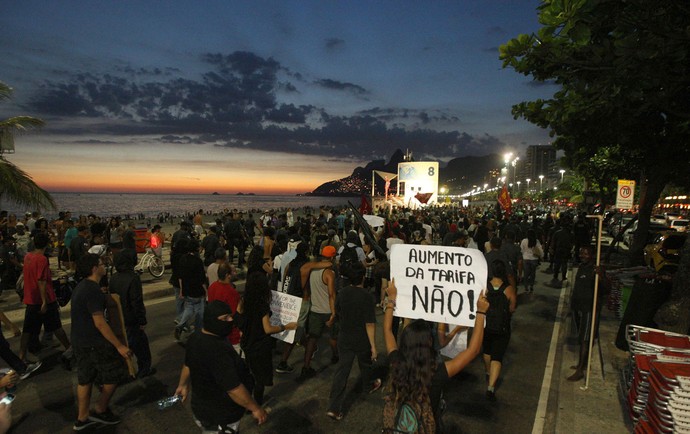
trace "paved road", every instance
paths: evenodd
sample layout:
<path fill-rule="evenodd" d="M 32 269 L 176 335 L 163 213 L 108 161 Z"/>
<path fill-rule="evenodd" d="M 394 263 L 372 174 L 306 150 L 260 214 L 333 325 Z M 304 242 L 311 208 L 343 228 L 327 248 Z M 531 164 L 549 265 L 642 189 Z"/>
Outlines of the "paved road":
<path fill-rule="evenodd" d="M 483 364 L 479 358 L 451 382 L 446 395 L 448 406 L 444 418 L 449 433 L 532 433 L 560 291 L 538 284 L 533 295 L 520 294 L 518 310 L 513 319 L 513 333 L 504 366 L 503 379 L 497 391 L 498 402 L 492 404 L 486 400 Z M 351 394 L 345 418 L 338 423 L 325 416 L 330 380 L 334 370 L 330 363 L 330 350 L 320 351 L 313 365 L 320 371 L 316 377 L 304 382 L 297 381 L 303 351 L 298 347 L 293 353 L 291 361 L 295 367 L 295 374 L 275 376 L 276 386 L 266 389 L 270 399 L 265 404 L 272 409 L 268 422 L 259 428 L 248 416 L 244 418 L 241 427 L 243 433 L 363 433 L 380 432 L 383 396 L 381 392 L 370 395 Z M 197 433 L 188 403 L 162 411 L 155 409 L 155 401 L 174 392 L 185 349 L 172 338 L 174 310 L 172 297 L 149 300 L 147 309 L 150 324 L 147 329 L 158 374 L 154 377 L 135 381 L 119 388 L 112 403 L 113 410 L 124 418 L 117 427 L 103 427 L 93 431 L 101 433 Z M 58 350 L 50 348 L 41 353 L 44 365 L 37 374 L 19 385 L 18 396 L 12 408 L 17 424 L 13 433 L 69 433 L 76 414 L 76 375 L 63 370 L 57 360 Z M 383 316 L 379 310 L 377 338 L 380 352 L 385 348 L 380 327 Z M 550 277 L 538 271 L 538 279 L 544 283 Z M 18 348 L 18 338 L 10 340 L 14 349 Z M 15 296 L 4 307 L 14 304 Z M 274 366 L 279 358 L 277 352 L 274 356 Z M 354 367 L 352 377 L 358 371 Z M 320 347 L 327 348 L 325 341 Z"/>

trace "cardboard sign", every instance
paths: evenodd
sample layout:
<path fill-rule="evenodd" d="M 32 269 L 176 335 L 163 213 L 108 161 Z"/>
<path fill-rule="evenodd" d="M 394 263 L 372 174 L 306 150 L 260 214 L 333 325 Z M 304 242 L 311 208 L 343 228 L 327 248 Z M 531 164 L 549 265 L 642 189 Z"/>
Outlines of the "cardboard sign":
<path fill-rule="evenodd" d="M 477 299 L 487 283 L 487 266 L 484 256 L 479 250 L 459 247 L 427 245 L 394 244 L 391 249 L 391 276 L 397 288 L 397 297 L 395 315 L 401 317 L 468 326 L 474 326 Z"/>
<path fill-rule="evenodd" d="M 272 314 L 270 321 L 271 325 L 276 325 L 287 324 L 293 322 L 297 322 L 302 302 L 302 298 L 271 290 L 272 296 L 270 307 Z M 285 332 L 273 334 L 272 337 L 290 343 L 294 343 L 295 334 L 295 330 L 285 330 Z"/>

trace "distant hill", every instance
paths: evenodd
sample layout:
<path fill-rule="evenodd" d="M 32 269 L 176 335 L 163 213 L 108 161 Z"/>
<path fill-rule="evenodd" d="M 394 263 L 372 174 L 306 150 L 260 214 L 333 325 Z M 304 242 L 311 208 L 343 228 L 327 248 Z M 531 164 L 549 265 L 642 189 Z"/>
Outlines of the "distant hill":
<path fill-rule="evenodd" d="M 488 175 L 490 171 L 501 167 L 502 163 L 501 157 L 497 154 L 491 154 L 484 156 L 475 156 L 461 157 L 451 160 L 439 170 L 439 184 L 447 187 L 451 192 L 456 193 L 464 192 L 472 189 L 473 185 L 482 185 L 489 182 Z M 393 154 L 388 162 L 384 160 L 375 160 L 362 167 L 355 168 L 351 175 L 347 177 L 327 182 L 319 186 L 307 195 L 320 196 L 358 196 L 363 193 L 371 194 L 372 171 L 377 170 L 393 173 L 397 173 L 397 167 L 399 163 L 404 161 L 404 154 L 399 148 Z M 376 177 L 376 194 L 381 194 L 384 188 L 385 181 L 379 177 Z M 390 187 L 391 191 L 396 188 L 397 184 L 394 180 Z"/>

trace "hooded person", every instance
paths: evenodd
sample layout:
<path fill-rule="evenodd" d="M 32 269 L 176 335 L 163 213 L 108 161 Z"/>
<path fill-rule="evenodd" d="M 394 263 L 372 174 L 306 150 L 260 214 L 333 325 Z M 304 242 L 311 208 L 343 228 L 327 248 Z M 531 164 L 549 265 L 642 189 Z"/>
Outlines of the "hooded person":
<path fill-rule="evenodd" d="M 209 431 L 218 432 L 238 432 L 241 417 L 247 409 L 260 425 L 266 421 L 267 414 L 251 396 L 250 376 L 246 366 L 234 349 L 225 339 L 233 326 L 231 308 L 224 302 L 216 300 L 208 304 L 203 314 L 203 328 L 191 335 L 187 343 L 185 359 L 175 395 L 181 395 L 184 402 L 190 393 L 192 383 L 194 391 L 191 406 L 194 416 L 203 432 Z"/>
<path fill-rule="evenodd" d="M 109 285 L 110 292 L 119 295 L 129 347 L 137 358 L 138 371 L 137 376 L 140 378 L 152 375 L 157 371 L 151 365 L 152 360 L 148 338 L 144 329 L 147 323 L 145 305 L 144 307 L 142 284 L 138 273 L 134 271 L 134 264 L 130 255 L 124 249 L 115 255 L 114 265 L 117 272 L 111 277 Z"/>

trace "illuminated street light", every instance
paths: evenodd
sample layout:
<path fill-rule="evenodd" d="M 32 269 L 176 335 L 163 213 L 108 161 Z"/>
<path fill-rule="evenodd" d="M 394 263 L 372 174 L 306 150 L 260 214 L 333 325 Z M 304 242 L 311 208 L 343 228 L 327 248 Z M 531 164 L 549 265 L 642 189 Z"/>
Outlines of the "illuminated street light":
<path fill-rule="evenodd" d="M 564 169 L 560 169 L 559 172 L 561 176 L 561 183 L 563 182 L 565 170 Z"/>
<path fill-rule="evenodd" d="M 529 188 L 530 188 L 529 186 L 531 179 L 529 178 L 526 179 L 527 185 L 527 190 L 529 194 Z"/>
<path fill-rule="evenodd" d="M 504 154 L 504 160 L 506 167 L 507 167 L 513 155 L 511 151 L 510 153 L 508 153 Z"/>
<path fill-rule="evenodd" d="M 521 181 L 517 181 L 516 183 L 517 185 L 517 189 L 518 195 L 520 191 L 520 187 Z"/>
<path fill-rule="evenodd" d="M 543 189 L 543 181 L 544 175 L 539 175 L 540 183 L 540 193 Z"/>
<path fill-rule="evenodd" d="M 484 186 L 484 190 L 486 190 L 488 186 L 488 183 L 485 183 Z"/>

